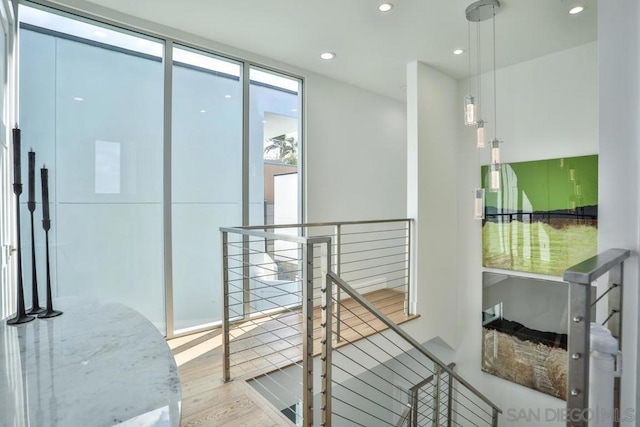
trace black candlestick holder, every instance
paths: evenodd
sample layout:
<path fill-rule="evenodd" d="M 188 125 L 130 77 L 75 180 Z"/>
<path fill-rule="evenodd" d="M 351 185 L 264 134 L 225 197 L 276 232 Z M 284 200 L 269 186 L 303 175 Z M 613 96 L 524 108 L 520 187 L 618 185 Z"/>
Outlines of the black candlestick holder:
<path fill-rule="evenodd" d="M 14 183 L 13 186 L 14 193 L 16 196 L 16 216 L 17 238 L 17 309 L 15 317 L 12 318 L 7 321 L 7 325 L 19 325 L 33 320 L 36 317 L 26 314 L 25 308 L 23 285 L 21 240 L 20 215 L 20 196 L 22 192 L 22 183 Z"/>
<path fill-rule="evenodd" d="M 38 315 L 38 318 L 50 318 L 58 316 L 64 313 L 58 310 L 53 310 L 52 297 L 50 274 L 50 268 L 49 241 L 49 233 L 51 222 L 49 219 L 43 219 L 43 227 L 45 231 L 46 260 L 46 278 L 47 300 L 47 304 L 46 311 Z"/>
<path fill-rule="evenodd" d="M 26 313 L 32 315 L 36 315 L 45 311 L 45 309 L 39 306 L 39 300 L 37 280 L 36 255 L 35 244 L 34 215 L 36 205 L 35 201 L 30 201 L 26 203 L 30 214 L 31 235 L 32 269 L 32 308 Z"/>

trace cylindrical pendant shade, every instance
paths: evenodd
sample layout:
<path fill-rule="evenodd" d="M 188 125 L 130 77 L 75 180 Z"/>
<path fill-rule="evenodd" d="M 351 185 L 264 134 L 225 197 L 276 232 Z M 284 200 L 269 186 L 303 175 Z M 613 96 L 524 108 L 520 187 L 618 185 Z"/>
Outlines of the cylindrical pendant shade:
<path fill-rule="evenodd" d="M 499 191 L 500 189 L 501 184 L 500 179 L 500 164 L 498 163 L 492 163 L 490 166 L 490 186 L 489 190 L 492 191 Z"/>
<path fill-rule="evenodd" d="M 491 162 L 492 164 L 496 164 L 500 163 L 500 142 L 498 139 L 494 139 L 491 143 Z"/>
<path fill-rule="evenodd" d="M 484 213 L 485 207 L 485 189 L 475 189 L 474 210 L 474 219 L 484 219 L 485 217 Z"/>
<path fill-rule="evenodd" d="M 464 122 L 466 126 L 471 126 L 476 124 L 476 106 L 474 97 L 470 95 L 465 96 L 464 115 Z"/>
<path fill-rule="evenodd" d="M 482 120 L 478 120 L 477 125 L 476 136 L 477 134 L 477 143 L 476 147 L 479 148 L 483 148 L 486 146 L 485 137 L 485 129 L 484 124 L 486 123 Z"/>

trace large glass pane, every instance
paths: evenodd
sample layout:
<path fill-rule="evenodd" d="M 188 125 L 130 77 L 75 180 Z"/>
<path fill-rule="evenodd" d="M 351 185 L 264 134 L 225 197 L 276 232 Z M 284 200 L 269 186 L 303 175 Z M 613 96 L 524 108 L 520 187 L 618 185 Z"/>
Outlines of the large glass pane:
<path fill-rule="evenodd" d="M 220 226 L 239 226 L 242 222 L 242 102 L 241 65 L 227 60 L 180 47 L 175 47 L 173 57 L 172 163 L 172 231 L 174 324 L 177 334 L 222 320 L 221 260 Z"/>
<path fill-rule="evenodd" d="M 163 112 L 163 84 L 162 43 L 108 27 L 78 20 L 22 6 L 20 111 L 25 153 L 30 146 L 36 150 L 38 168 L 45 162 L 49 169 L 52 228 L 50 234 L 52 275 L 54 296 L 86 296 L 113 300 L 129 305 L 150 319 L 160 330 L 165 331 L 162 218 Z M 36 209 L 36 244 L 40 293 L 44 297 L 45 275 L 41 204 Z M 26 290 L 30 289 L 31 273 L 28 212 L 25 205 L 22 210 L 23 255 Z M 23 160 L 25 190 L 21 201 L 26 202 L 27 186 L 27 162 L 25 154 Z M 41 202 L 40 179 L 36 179 L 36 201 Z M 26 300 L 32 298 L 27 291 Z"/>
<path fill-rule="evenodd" d="M 250 69 L 249 161 L 249 220 L 251 225 L 266 224 L 294 224 L 300 222 L 300 191 L 302 155 L 301 126 L 301 81 L 257 68 Z M 275 266 L 276 273 L 261 277 L 264 273 L 250 271 L 251 277 L 258 276 L 260 280 L 250 280 L 250 306 L 254 313 L 273 308 L 274 298 L 264 298 L 271 290 L 265 288 L 275 287 L 277 293 L 287 292 L 298 296 L 298 285 L 295 279 L 300 269 L 298 262 L 300 258 L 298 244 L 279 240 L 251 241 L 252 248 L 249 263 Z M 277 233 L 298 235 L 300 228 L 280 228 Z M 257 254 L 267 251 L 258 258 Z"/>
<path fill-rule="evenodd" d="M 299 80 L 251 67 L 250 74 L 250 153 L 249 179 L 250 187 L 250 221 L 251 225 L 298 223 L 300 218 L 300 178 L 302 159 L 301 153 L 302 147 L 301 114 L 301 84 Z"/>

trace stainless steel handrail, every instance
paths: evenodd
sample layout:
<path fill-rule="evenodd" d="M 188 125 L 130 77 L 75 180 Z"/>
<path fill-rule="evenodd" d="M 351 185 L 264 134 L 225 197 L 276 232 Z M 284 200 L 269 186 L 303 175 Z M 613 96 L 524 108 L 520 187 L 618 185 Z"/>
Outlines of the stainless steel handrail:
<path fill-rule="evenodd" d="M 337 285 L 353 299 L 365 308 L 382 322 L 386 326 L 400 336 L 413 347 L 429 359 L 443 371 L 463 385 L 480 399 L 490 406 L 495 411 L 502 414 L 502 410 L 488 398 L 450 368 L 441 360 L 399 327 L 362 296 L 343 280 L 330 270 L 327 274 L 327 278 Z"/>
<path fill-rule="evenodd" d="M 421 388 L 430 383 L 434 379 L 434 375 L 431 375 L 420 382 L 411 387 L 409 390 L 410 391 L 416 390 Z M 449 363 L 451 364 L 447 365 L 449 368 L 454 369 L 454 368 L 456 364 L 454 363 Z"/>
<path fill-rule="evenodd" d="M 254 225 L 256 226 L 245 226 L 233 227 L 233 230 L 261 230 L 268 229 L 291 228 L 327 227 L 329 226 L 346 225 L 354 225 L 377 224 L 382 223 L 405 222 L 413 222 L 414 220 L 410 218 L 399 218 L 395 219 L 375 220 L 347 221 L 324 222 L 310 223 L 284 224 Z"/>
<path fill-rule="evenodd" d="M 590 284 L 609 271 L 615 266 L 621 263 L 631 256 L 630 250 L 626 249 L 610 249 L 569 268 L 564 271 L 563 279 L 568 282 L 583 284 Z"/>
<path fill-rule="evenodd" d="M 317 236 L 311 237 L 299 236 L 284 234 L 278 234 L 274 233 L 257 231 L 253 229 L 248 229 L 240 227 L 221 227 L 219 231 L 226 233 L 239 234 L 245 236 L 251 236 L 269 239 L 286 241 L 303 244 L 313 244 L 330 243 L 332 239 L 328 236 Z"/>

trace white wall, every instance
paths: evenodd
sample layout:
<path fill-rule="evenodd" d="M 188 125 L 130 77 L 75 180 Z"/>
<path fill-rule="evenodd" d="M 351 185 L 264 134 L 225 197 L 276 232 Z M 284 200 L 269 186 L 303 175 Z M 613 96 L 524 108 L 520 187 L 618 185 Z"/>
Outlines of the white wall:
<path fill-rule="evenodd" d="M 594 154 L 598 152 L 597 87 L 597 44 L 591 43 L 513 66 L 498 71 L 498 116 L 500 123 L 498 138 L 504 140 L 502 156 L 504 162 L 510 162 Z M 458 136 L 458 244 L 458 286 L 457 323 L 456 362 L 461 374 L 498 404 L 505 412 L 500 425 L 511 426 L 523 425 L 522 421 L 510 420 L 508 410 L 539 410 L 544 420 L 546 408 L 564 408 L 565 402 L 508 381 L 481 372 L 481 329 L 482 277 L 481 256 L 482 252 L 481 223 L 473 219 L 473 189 L 480 185 L 480 165 L 488 161 L 488 150 L 478 153 L 475 148 L 475 135 L 472 129 L 460 125 Z M 485 95 L 493 92 L 490 75 L 483 78 L 483 88 Z M 467 82 L 459 82 L 458 98 L 461 104 L 467 89 Z M 493 111 L 492 101 L 485 98 L 485 111 Z M 493 128 L 489 126 L 487 135 L 493 138 Z M 494 123 L 494 118 L 487 114 L 484 119 Z M 544 425 L 564 425 L 561 421 Z"/>
<path fill-rule="evenodd" d="M 308 73 L 306 80 L 306 126 L 307 131 L 306 160 L 306 190 L 307 206 L 306 217 L 309 222 L 321 221 L 402 218 L 406 217 L 406 121 L 405 106 L 399 102 L 319 75 Z"/>
<path fill-rule="evenodd" d="M 640 343 L 638 339 L 638 266 L 637 255 L 639 247 L 638 224 L 639 181 L 638 166 L 640 158 L 640 5 L 636 0 L 599 1 L 598 10 L 599 44 L 600 126 L 600 182 L 599 245 L 601 250 L 613 247 L 628 248 L 633 251 L 633 257 L 625 264 L 624 291 L 623 356 L 625 360 L 622 384 L 622 408 L 638 408 L 640 396 L 637 392 L 638 361 L 637 356 Z M 638 425 L 631 422 L 625 425 Z"/>

